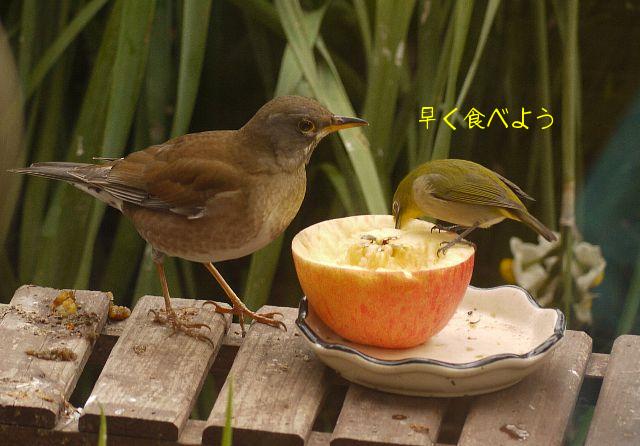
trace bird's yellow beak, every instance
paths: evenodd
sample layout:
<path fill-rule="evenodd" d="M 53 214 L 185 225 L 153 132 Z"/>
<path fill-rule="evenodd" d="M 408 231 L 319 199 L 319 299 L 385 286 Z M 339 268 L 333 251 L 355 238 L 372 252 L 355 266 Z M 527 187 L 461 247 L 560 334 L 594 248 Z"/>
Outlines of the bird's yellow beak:
<path fill-rule="evenodd" d="M 370 124 L 365 120 L 358 118 L 339 116 L 332 116 L 331 120 L 331 124 L 324 128 L 322 133 L 326 134 L 345 129 L 355 127 L 363 126 L 367 126 Z"/>

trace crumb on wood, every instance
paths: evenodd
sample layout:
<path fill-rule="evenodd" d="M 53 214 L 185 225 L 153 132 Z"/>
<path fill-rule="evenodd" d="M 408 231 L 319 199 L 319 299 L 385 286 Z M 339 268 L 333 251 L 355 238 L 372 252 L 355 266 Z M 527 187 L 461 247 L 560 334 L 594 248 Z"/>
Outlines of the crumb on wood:
<path fill-rule="evenodd" d="M 76 337 L 84 337 L 91 342 L 98 338 L 97 326 L 100 319 L 98 315 L 94 312 L 87 312 L 82 309 L 81 305 L 76 304 L 77 312 L 63 316 L 60 313 L 53 310 L 48 314 L 43 315 L 37 311 L 27 310 L 22 305 L 11 305 L 5 313 L 12 312 L 29 324 L 23 326 L 24 329 L 33 331 L 35 335 L 42 335 L 51 336 L 55 339 L 64 339 L 71 336 Z M 71 300 L 67 299 L 64 302 Z"/>
<path fill-rule="evenodd" d="M 132 348 L 135 354 L 140 355 L 144 354 L 147 348 L 147 345 L 145 344 L 137 344 L 132 347 Z"/>
<path fill-rule="evenodd" d="M 124 306 L 115 305 L 110 302 L 108 315 L 110 320 L 120 321 L 129 318 L 131 314 L 131 310 Z"/>
<path fill-rule="evenodd" d="M 72 350 L 66 347 L 55 347 L 50 349 L 40 350 L 36 351 L 36 350 L 31 349 L 24 351 L 27 355 L 35 357 L 39 359 L 47 360 L 60 361 L 75 361 L 77 358 L 77 354 Z"/>
<path fill-rule="evenodd" d="M 51 304 L 51 308 L 55 315 L 59 316 L 64 318 L 77 313 L 78 309 L 76 302 L 75 292 L 72 290 L 62 290 L 56 297 Z"/>
<path fill-rule="evenodd" d="M 402 414 L 393 414 L 392 417 L 393 420 L 406 420 L 407 418 L 407 416 Z"/>
<path fill-rule="evenodd" d="M 421 424 L 415 423 L 411 423 L 409 426 L 414 432 L 428 434 L 430 430 L 428 426 Z"/>

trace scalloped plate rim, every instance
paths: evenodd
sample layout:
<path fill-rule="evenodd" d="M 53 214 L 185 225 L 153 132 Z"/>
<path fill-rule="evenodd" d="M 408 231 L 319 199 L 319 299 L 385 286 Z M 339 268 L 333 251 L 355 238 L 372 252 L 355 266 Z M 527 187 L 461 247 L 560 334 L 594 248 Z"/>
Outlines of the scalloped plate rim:
<path fill-rule="evenodd" d="M 337 356 L 349 355 L 354 357 L 361 362 L 391 370 L 401 366 L 416 365 L 427 365 L 452 371 L 467 371 L 475 369 L 483 369 L 487 366 L 505 362 L 511 367 L 515 366 L 514 360 L 523 367 L 532 365 L 530 360 L 541 358 L 555 346 L 564 335 L 566 327 L 566 320 L 564 314 L 558 309 L 550 309 L 541 307 L 535 300 L 528 291 L 523 288 L 513 285 L 503 285 L 495 287 L 483 288 L 468 286 L 471 290 L 490 291 L 505 288 L 514 288 L 524 293 L 532 307 L 537 310 L 555 310 L 557 317 L 553 333 L 541 343 L 528 352 L 522 354 L 510 353 L 503 353 L 491 355 L 471 362 L 461 363 L 454 363 L 422 357 L 409 358 L 398 360 L 386 360 L 375 358 L 347 345 L 325 342 L 305 321 L 308 311 L 308 301 L 304 295 L 300 301 L 298 316 L 295 323 L 307 340 L 317 349 L 337 353 Z"/>

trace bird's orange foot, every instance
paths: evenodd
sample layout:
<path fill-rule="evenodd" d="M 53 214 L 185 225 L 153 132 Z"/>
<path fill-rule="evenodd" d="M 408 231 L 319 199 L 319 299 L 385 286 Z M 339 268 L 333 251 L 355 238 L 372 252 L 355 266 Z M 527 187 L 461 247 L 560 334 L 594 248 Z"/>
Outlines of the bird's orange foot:
<path fill-rule="evenodd" d="M 223 306 L 213 301 L 205 301 L 203 305 L 209 304 L 214 306 L 216 313 L 238 315 L 243 337 L 245 336 L 246 332 L 244 325 L 244 321 L 245 317 L 251 318 L 257 322 L 277 328 L 281 328 L 287 331 L 286 325 L 281 320 L 275 319 L 275 316 L 283 317 L 283 314 L 279 312 L 257 313 L 250 310 L 245 306 L 235 306 L 231 308 L 226 306 Z"/>
<path fill-rule="evenodd" d="M 205 328 L 209 331 L 211 331 L 211 327 L 207 324 L 190 322 L 189 317 L 197 314 L 198 310 L 197 308 L 181 308 L 176 311 L 173 310 L 169 311 L 162 309 L 157 310 L 153 309 L 149 310 L 149 313 L 153 314 L 154 318 L 153 321 L 158 324 L 170 326 L 173 330 L 173 335 L 177 332 L 181 332 L 190 337 L 210 343 L 214 348 L 215 346 L 212 340 L 199 331 L 201 328 Z"/>

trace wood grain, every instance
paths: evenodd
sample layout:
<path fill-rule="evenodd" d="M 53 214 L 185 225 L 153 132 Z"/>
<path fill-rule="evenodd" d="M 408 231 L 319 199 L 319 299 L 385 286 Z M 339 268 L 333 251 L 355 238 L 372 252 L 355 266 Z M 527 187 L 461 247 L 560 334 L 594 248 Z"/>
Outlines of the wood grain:
<path fill-rule="evenodd" d="M 590 378 L 603 378 L 606 372 L 609 360 L 609 355 L 600 353 L 592 353 L 590 356 L 585 373 L 585 377 Z"/>
<path fill-rule="evenodd" d="M 625 335 L 617 338 L 613 346 L 609 362 L 597 403 L 586 443 L 587 446 L 603 445 L 607 444 L 616 445 L 640 445 L 640 336 L 633 336 Z"/>
<path fill-rule="evenodd" d="M 376 391 L 352 384 L 349 388 L 332 437 L 332 446 L 371 445 L 433 445 L 438 437 L 439 428 L 447 406 L 448 399 L 422 398 L 395 395 Z"/>
<path fill-rule="evenodd" d="M 210 416 L 203 436 L 204 444 L 220 445 L 222 428 L 224 424 L 229 382 L 233 378 L 233 436 L 234 446 L 250 445 L 255 446 L 276 444 L 280 446 L 302 445 L 309 436 L 317 413 L 328 388 L 328 381 L 325 375 L 325 368 L 308 348 L 303 343 L 294 325 L 297 309 L 265 306 L 260 312 L 282 311 L 287 332 L 260 324 L 253 324 L 239 350 L 235 360 Z"/>
<path fill-rule="evenodd" d="M 0 424 L 0 445 L 12 445 L 65 446 L 95 446 L 97 442 L 97 433 L 79 431 L 77 419 L 68 419 L 62 418 L 53 429 L 36 428 L 24 426 Z M 176 441 L 139 438 L 109 434 L 108 439 L 108 446 L 200 446 L 202 441 L 202 434 L 206 421 L 189 419 L 179 437 Z M 330 433 L 312 432 L 304 446 L 329 446 Z"/>
<path fill-rule="evenodd" d="M 3 308 L 0 319 L 0 412 L 0 423 L 12 423 L 50 428 L 54 427 L 70 396 L 90 354 L 93 345 L 106 321 L 110 297 L 106 293 L 93 291 L 75 291 L 76 302 L 80 307 L 76 314 L 60 319 L 52 315 L 51 304 L 61 291 L 55 289 L 26 285 L 16 291 L 10 305 Z M 25 353 L 45 354 L 53 349 L 66 349 L 69 361 L 40 359 Z"/>
<path fill-rule="evenodd" d="M 144 296 L 137 304 L 125 328 L 113 349 L 97 381 L 80 420 L 79 427 L 80 431 L 97 432 L 101 405 L 107 418 L 108 432 L 115 435 L 127 435 L 150 438 L 176 440 L 187 420 L 205 377 L 221 344 L 229 319 L 214 313 L 211 306 L 199 308 L 191 321 L 210 324 L 211 332 L 201 331 L 210 337 L 215 345 L 178 333 L 173 334 L 170 328 L 153 322 L 149 309 L 163 308 L 162 297 Z M 196 301 L 183 299 L 172 299 L 174 308 L 191 307 Z"/>
<path fill-rule="evenodd" d="M 459 442 L 459 446 L 509 445 L 531 444 L 550 446 L 562 444 L 566 428 L 574 407 L 582 382 L 592 344 L 591 338 L 585 332 L 567 331 L 565 337 L 541 368 L 518 384 L 505 390 L 477 397 L 472 403 Z M 515 437 L 514 428 L 523 430 L 526 434 L 526 440 Z"/>

